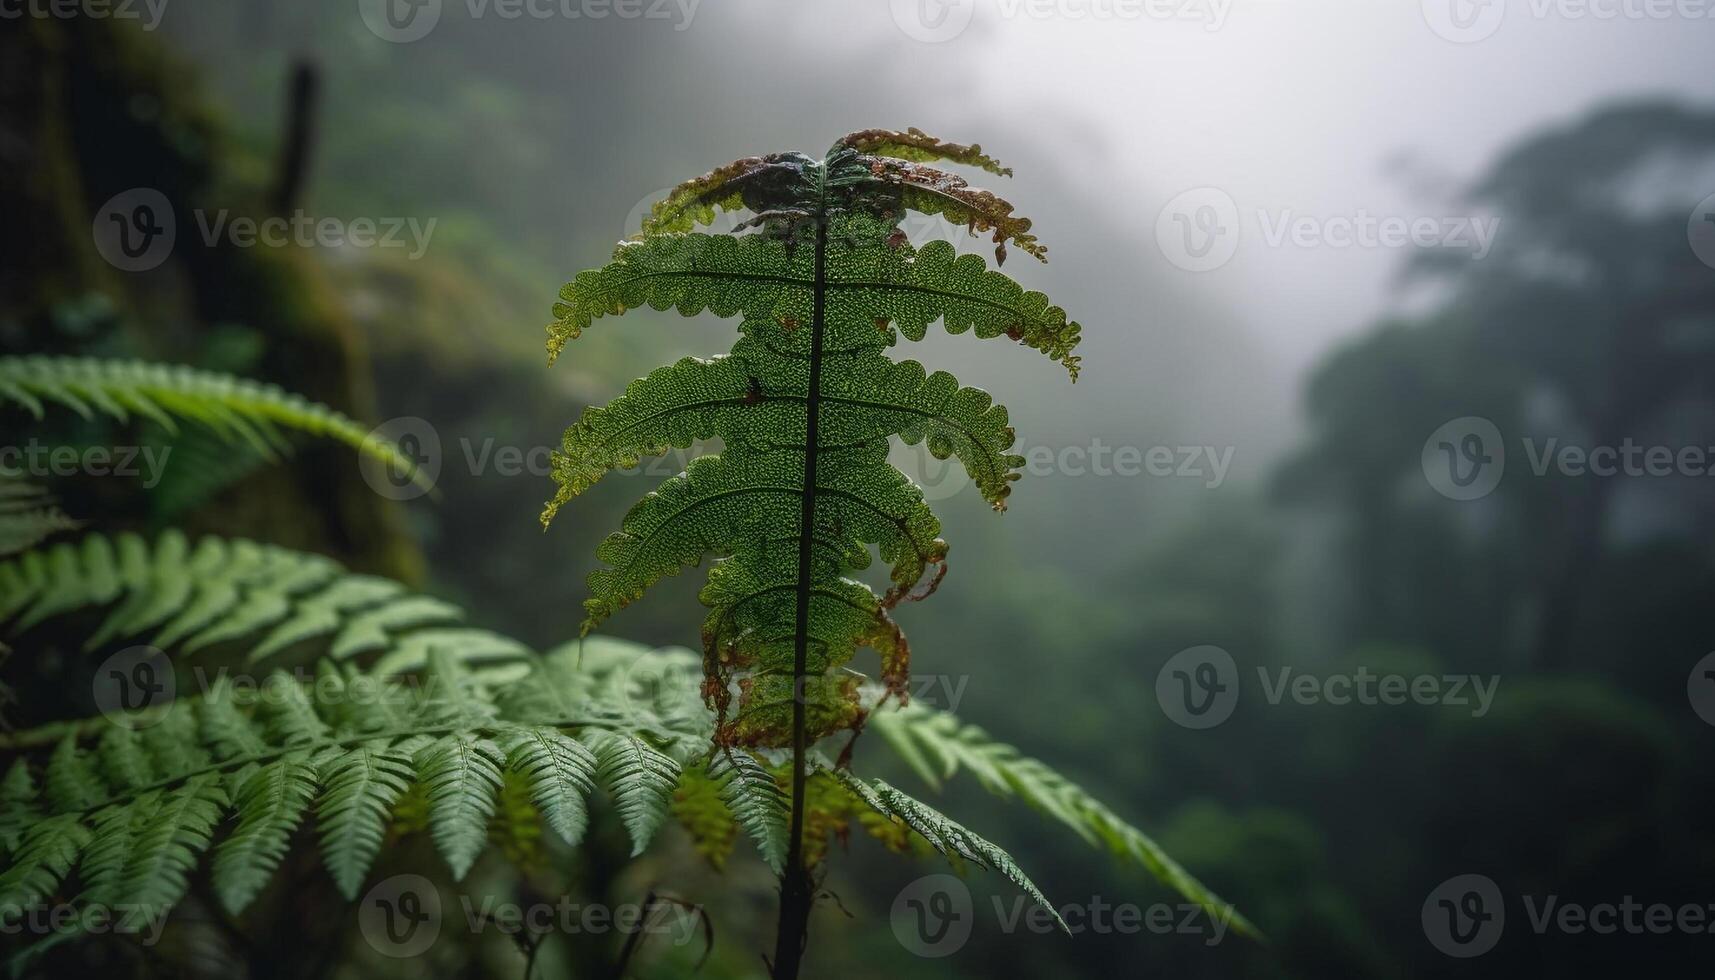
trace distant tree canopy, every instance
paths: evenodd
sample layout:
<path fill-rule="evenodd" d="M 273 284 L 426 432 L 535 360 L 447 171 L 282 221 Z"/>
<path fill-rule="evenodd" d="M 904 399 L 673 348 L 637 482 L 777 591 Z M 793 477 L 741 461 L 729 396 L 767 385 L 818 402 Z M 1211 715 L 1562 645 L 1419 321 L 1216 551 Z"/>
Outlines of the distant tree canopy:
<path fill-rule="evenodd" d="M 1562 446 L 1699 445 L 1697 420 L 1709 413 L 1715 339 L 1715 272 L 1691 249 L 1687 231 L 1694 206 L 1715 187 L 1715 113 L 1660 102 L 1607 108 L 1565 128 L 1533 137 L 1502 156 L 1458 203 L 1501 218 L 1496 248 L 1480 261 L 1462 254 L 1425 255 L 1407 270 L 1413 282 L 1435 290 L 1438 302 L 1428 313 L 1395 319 L 1331 357 L 1310 379 L 1308 401 L 1312 440 L 1280 473 L 1276 488 L 1290 502 L 1338 507 L 1350 515 L 1341 543 L 1358 591 L 1345 622 L 1351 638 L 1423 642 L 1440 651 L 1492 650 L 1499 639 L 1521 661 L 1548 668 L 1577 661 L 1602 637 L 1589 631 L 1590 598 L 1612 559 L 1647 536 L 1648 521 L 1625 519 L 1667 510 L 1707 531 L 1709 507 L 1685 479 L 1637 480 L 1535 473 L 1520 440 L 1529 436 L 1539 453 L 1552 437 Z M 1493 494 L 1478 502 L 1453 502 L 1434 495 L 1420 472 L 1420 449 L 1439 425 L 1464 416 L 1486 417 L 1500 429 L 1508 454 L 1506 474 Z M 1650 563 L 1651 574 L 1679 580 L 1693 568 L 1706 573 L 1707 558 L 1689 548 Z"/>

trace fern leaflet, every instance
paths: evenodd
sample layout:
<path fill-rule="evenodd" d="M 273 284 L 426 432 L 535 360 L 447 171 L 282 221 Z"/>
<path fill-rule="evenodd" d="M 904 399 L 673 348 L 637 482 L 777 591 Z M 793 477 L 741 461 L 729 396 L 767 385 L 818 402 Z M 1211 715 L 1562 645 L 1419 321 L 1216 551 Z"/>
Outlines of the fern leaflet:
<path fill-rule="evenodd" d="M 195 421 L 225 441 L 242 444 L 269 459 L 277 458 L 291 448 L 283 429 L 335 440 L 429 488 L 428 478 L 400 448 L 335 410 L 270 385 L 178 365 L 117 360 L 30 355 L 0 357 L 0 405 L 15 404 L 39 420 L 45 417 L 46 403 L 57 403 L 89 420 L 101 414 L 125 423 L 135 417 L 151 421 L 170 433 L 178 433 L 178 420 Z"/>

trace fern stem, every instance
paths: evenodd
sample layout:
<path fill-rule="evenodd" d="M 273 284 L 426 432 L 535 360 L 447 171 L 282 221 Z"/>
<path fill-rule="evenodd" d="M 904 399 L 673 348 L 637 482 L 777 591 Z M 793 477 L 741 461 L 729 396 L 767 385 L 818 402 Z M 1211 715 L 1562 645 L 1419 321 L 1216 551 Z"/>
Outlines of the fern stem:
<path fill-rule="evenodd" d="M 817 211 L 814 261 L 814 289 L 806 415 L 806 439 L 796 591 L 796 621 L 794 643 L 792 741 L 792 777 L 787 860 L 782 874 L 781 903 L 773 968 L 775 980 L 797 980 L 806 941 L 812 889 L 802 852 L 807 790 L 806 756 L 808 748 L 806 690 L 808 635 L 813 580 L 811 566 L 814 541 L 825 302 L 825 269 L 827 225 L 825 197 Z M 825 195 L 826 167 L 819 169 L 820 191 Z"/>

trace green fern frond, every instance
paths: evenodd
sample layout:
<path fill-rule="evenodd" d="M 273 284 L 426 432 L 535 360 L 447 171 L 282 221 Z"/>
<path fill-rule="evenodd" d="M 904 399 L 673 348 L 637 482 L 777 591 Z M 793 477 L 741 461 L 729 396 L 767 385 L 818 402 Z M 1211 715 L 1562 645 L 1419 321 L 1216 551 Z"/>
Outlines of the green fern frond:
<path fill-rule="evenodd" d="M 299 826 L 311 819 L 327 869 L 343 896 L 356 897 L 388 838 L 396 807 L 411 792 L 422 793 L 430 835 L 455 876 L 464 874 L 484 846 L 503 779 L 528 790 L 529 804 L 569 844 L 583 839 L 594 786 L 604 787 L 639 851 L 698 783 L 717 797 L 728 826 L 745 829 L 771 867 L 779 868 L 786 841 L 786 798 L 776 777 L 758 758 L 740 750 L 708 750 L 713 721 L 703 706 L 639 679 L 687 676 L 698 667 L 694 654 L 595 638 L 539 658 L 522 678 L 469 669 L 452 654 L 435 655 L 416 684 L 324 666 L 313 683 L 278 674 L 247 698 L 222 679 L 202 698 L 176 704 L 149 728 L 73 726 L 44 761 L 16 759 L 0 782 L 0 910 L 31 907 L 58 893 L 69 879 L 83 883 L 73 903 L 143 904 L 163 912 L 182 896 L 188 876 L 211 849 L 210 879 L 224 908 L 237 915 L 267 886 Z M 895 788 L 818 762 L 814 782 L 837 784 L 874 835 L 894 841 L 904 834 L 947 856 L 1001 872 L 1039 903 L 1042 895 L 1003 850 Z M 932 742 L 953 744 L 919 753 L 941 779 L 969 766 L 1031 800 L 1059 784 L 954 722 L 937 722 Z M 1062 807 L 1084 815 L 1098 834 L 1107 810 L 1080 793 Z M 871 724 L 896 727 L 900 714 L 878 712 Z"/>
<path fill-rule="evenodd" d="M 943 855 L 998 872 L 1019 887 L 1035 902 L 1050 913 L 1064 931 L 1071 932 L 1054 907 L 1005 851 L 929 806 L 895 789 L 880 778 L 867 782 L 845 770 L 833 769 L 832 773 L 845 788 L 877 814 L 894 819 L 908 827 Z"/>
<path fill-rule="evenodd" d="M 642 854 L 671 808 L 673 792 L 681 771 L 680 763 L 642 739 L 632 735 L 613 731 L 593 731 L 583 736 L 598 761 L 598 779 L 611 796 L 633 842 L 633 855 Z"/>
<path fill-rule="evenodd" d="M 51 618 L 85 610 L 105 609 L 105 619 L 84 645 L 91 650 L 113 641 L 140 638 L 165 651 L 192 653 L 219 644 L 244 644 L 251 664 L 266 660 L 302 643 L 325 642 L 330 657 L 342 660 L 373 654 L 382 672 L 399 673 L 420 668 L 436 648 L 459 648 L 469 660 L 493 663 L 519 662 L 530 653 L 520 643 L 483 631 L 445 629 L 463 618 L 456 606 L 411 592 L 395 581 L 349 573 L 329 558 L 254 542 L 205 537 L 193 545 L 179 532 L 168 530 L 152 544 L 131 533 L 112 538 L 96 533 L 0 562 L 0 627 L 18 635 Z"/>
<path fill-rule="evenodd" d="M 7 869 L 0 875 L 0 908 L 28 908 L 39 904 L 56 890 L 88 847 L 93 833 L 77 814 L 63 814 L 35 822 L 16 847 L 10 850 Z"/>
<path fill-rule="evenodd" d="M 948 374 L 886 356 L 901 336 L 918 341 L 938 319 L 950 333 L 1011 338 L 1062 363 L 1076 381 L 1080 328 L 1057 305 L 943 241 L 914 247 L 898 227 L 908 209 L 994 232 L 999 261 L 1008 242 L 1041 257 L 1043 250 L 1009 203 L 925 164 L 940 159 L 1006 173 L 982 148 L 940 141 L 920 131 L 865 130 L 843 138 L 820 160 L 795 152 L 748 158 L 681 185 L 653 210 L 639 239 L 621 243 L 609 265 L 577 274 L 561 291 L 548 334 L 550 361 L 597 319 L 641 308 L 740 318 L 741 337 L 725 357 L 688 358 L 632 383 L 620 399 L 588 411 L 567 430 L 552 463 L 558 490 L 542 512 L 543 523 L 610 470 L 702 440 L 722 439 L 724 451 L 701 457 L 637 504 L 596 552 L 605 566 L 590 574 L 585 633 L 667 577 L 708 557 L 718 559 L 699 598 L 712 610 L 703 629 L 706 701 L 716 713 L 724 747 L 788 745 L 800 717 L 809 741 L 861 725 L 858 680 L 846 667 L 860 648 L 874 648 L 882 658 L 881 682 L 904 694 L 910 650 L 887 610 L 933 591 L 946 569 L 947 546 L 920 490 L 886 461 L 891 439 L 925 445 L 937 459 L 958 458 L 991 506 L 1002 510 L 1023 464 L 1007 410 Z M 753 234 L 713 235 L 694 232 L 719 210 L 752 210 Z M 882 596 L 846 573 L 868 567 L 873 547 L 890 570 L 891 588 Z"/>
<path fill-rule="evenodd" d="M 135 417 L 146 419 L 175 434 L 180 420 L 197 422 L 225 441 L 243 444 L 268 458 L 276 458 L 291 447 L 284 432 L 293 431 L 342 442 L 380 464 L 409 475 L 427 490 L 431 483 L 415 462 L 395 445 L 337 411 L 270 385 L 178 365 L 129 361 L 32 355 L 0 357 L 0 405 L 16 404 L 39 420 L 45 417 L 46 403 L 58 403 L 87 419 L 105 415 L 125 423 Z"/>
<path fill-rule="evenodd" d="M 161 464 L 147 498 L 151 524 L 167 526 L 181 522 L 229 488 L 270 464 L 270 458 L 245 444 L 232 442 L 211 431 L 200 428 L 183 430 L 175 435 L 157 430 L 145 432 L 139 437 L 144 446 L 159 446 Z"/>
<path fill-rule="evenodd" d="M 783 869 L 789 838 L 790 799 L 774 774 L 752 755 L 740 749 L 716 753 L 707 771 L 718 787 L 719 798 L 727 807 L 736 823 L 751 837 L 768 866 L 777 874 Z"/>
<path fill-rule="evenodd" d="M 461 880 L 486 843 L 489 820 L 493 815 L 506 758 L 491 740 L 460 731 L 447 735 L 423 749 L 416 758 L 420 778 L 426 784 L 430 808 L 430 824 L 435 843 L 448 862 L 455 880 Z"/>
<path fill-rule="evenodd" d="M 0 470 L 0 557 L 13 555 L 35 546 L 53 535 L 79 528 L 83 523 L 67 516 L 57 505 L 52 495 L 42 488 Z"/>
<path fill-rule="evenodd" d="M 540 809 L 548 824 L 570 846 L 579 845 L 587 829 L 589 817 L 586 800 L 593 790 L 599 766 L 596 756 L 580 742 L 551 727 L 534 727 L 514 732 L 505 743 L 509 770 L 522 774 L 529 788 L 532 801 Z"/>
<path fill-rule="evenodd" d="M 291 834 L 305 816 L 316 793 L 316 770 L 301 756 L 289 756 L 252 770 L 241 781 L 233 796 L 233 807 L 241 816 L 236 828 L 215 852 L 212 875 L 221 904 L 233 915 L 245 908 L 265 886 L 289 848 Z"/>
<path fill-rule="evenodd" d="M 356 896 L 386 837 L 389 813 L 414 780 L 413 759 L 415 743 L 395 744 L 385 738 L 349 747 L 331 745 L 317 761 L 322 791 L 316 814 L 324 861 L 340 892 L 348 898 Z"/>
<path fill-rule="evenodd" d="M 530 788 L 533 804 L 569 842 L 580 838 L 597 772 L 640 848 L 668 813 L 682 761 L 701 744 L 672 742 L 660 748 L 636 737 L 590 726 L 575 710 L 546 724 L 508 717 L 517 691 L 564 683 L 576 665 L 538 665 L 530 676 L 489 688 L 450 656 L 439 655 L 417 683 L 381 682 L 373 695 L 394 705 L 392 724 L 379 730 L 343 709 L 359 689 L 277 674 L 248 700 L 224 685 L 140 732 L 111 725 L 93 744 L 66 737 L 38 772 L 17 762 L 0 785 L 6 864 L 0 875 L 0 906 L 8 916 L 56 891 L 73 872 L 84 887 L 76 900 L 166 908 L 178 901 L 202 855 L 213 849 L 211 880 L 223 905 L 236 915 L 264 888 L 311 807 L 326 864 L 343 895 L 357 895 L 386 838 L 393 809 L 413 786 L 423 787 L 431 836 L 456 879 L 463 876 L 485 846 L 504 774 L 511 773 Z M 561 689 L 569 704 L 583 701 L 579 690 Z M 216 844 L 219 828 L 231 822 L 232 831 Z M 568 731 L 590 741 L 595 751 L 578 744 Z"/>
<path fill-rule="evenodd" d="M 998 796 L 1018 798 L 1073 831 L 1092 846 L 1103 847 L 1116 856 L 1137 863 L 1182 896 L 1232 924 L 1236 932 L 1261 939 L 1260 931 L 1165 853 L 1148 835 L 1115 815 L 1112 810 L 1042 761 L 1022 755 L 1015 747 L 993 741 L 979 726 L 966 724 L 950 714 L 916 705 L 895 710 L 877 711 L 870 716 L 868 726 L 878 731 L 905 762 L 933 787 L 963 771 L 969 771 L 985 789 Z"/>

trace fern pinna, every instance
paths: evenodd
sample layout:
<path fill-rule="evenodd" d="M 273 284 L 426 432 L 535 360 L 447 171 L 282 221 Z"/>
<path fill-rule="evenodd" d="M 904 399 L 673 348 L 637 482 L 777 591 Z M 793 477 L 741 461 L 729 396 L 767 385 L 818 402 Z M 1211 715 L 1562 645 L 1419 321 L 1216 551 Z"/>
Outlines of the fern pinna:
<path fill-rule="evenodd" d="M 775 967 L 779 975 L 796 975 L 809 894 L 800 854 L 809 743 L 843 729 L 858 729 L 866 716 L 857 675 L 845 667 L 860 647 L 878 651 L 885 694 L 906 700 L 907 641 L 888 613 L 898 602 L 929 595 L 946 569 L 947 546 L 919 488 L 886 461 L 890 436 L 960 461 L 991 505 L 1002 510 L 1021 465 L 1007 411 L 983 392 L 884 353 L 901 335 L 917 341 L 936 319 L 950 332 L 1009 338 L 1044 353 L 1077 377 L 1079 328 L 1060 307 L 940 240 L 916 249 L 899 226 L 909 210 L 992 234 L 998 264 L 1010 245 L 1045 261 L 1045 250 L 1007 201 L 929 163 L 943 160 L 1009 174 L 978 147 L 950 143 L 913 131 L 866 130 L 843 137 L 820 159 L 795 152 L 745 158 L 681 185 L 653 209 L 639 238 L 620 244 L 610 264 L 580 274 L 560 292 L 548 345 L 551 360 L 597 318 L 643 307 L 740 317 L 740 338 L 726 357 L 681 360 L 631 384 L 622 398 L 586 412 L 565 434 L 552 473 L 559 487 L 542 520 L 610 470 L 712 436 L 725 440 L 721 454 L 702 456 L 637 504 L 597 552 L 607 566 L 590 575 L 586 633 L 665 576 L 716 555 L 700 600 L 710 609 L 702 631 L 705 697 L 720 719 L 716 739 L 726 746 L 792 747 L 793 822 Z M 872 545 L 889 567 L 891 586 L 881 595 L 848 574 L 868 567 Z M 752 212 L 734 236 L 698 233 L 721 209 Z"/>

